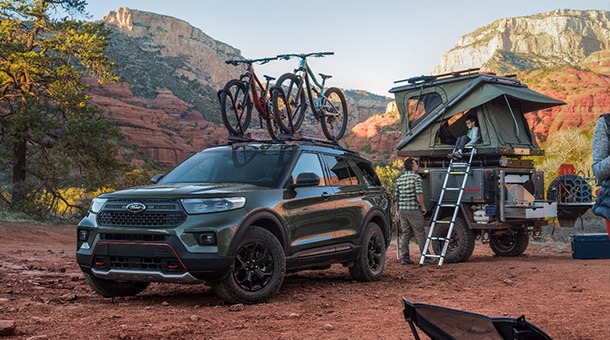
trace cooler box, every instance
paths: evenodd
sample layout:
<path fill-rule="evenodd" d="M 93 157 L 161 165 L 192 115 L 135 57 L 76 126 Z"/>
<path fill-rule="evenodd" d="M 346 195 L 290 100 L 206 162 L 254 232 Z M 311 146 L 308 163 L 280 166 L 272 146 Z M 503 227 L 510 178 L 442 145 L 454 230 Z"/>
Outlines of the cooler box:
<path fill-rule="evenodd" d="M 607 233 L 594 233 L 592 234 L 577 234 L 572 236 L 572 257 L 576 259 L 610 259 L 610 239 Z"/>

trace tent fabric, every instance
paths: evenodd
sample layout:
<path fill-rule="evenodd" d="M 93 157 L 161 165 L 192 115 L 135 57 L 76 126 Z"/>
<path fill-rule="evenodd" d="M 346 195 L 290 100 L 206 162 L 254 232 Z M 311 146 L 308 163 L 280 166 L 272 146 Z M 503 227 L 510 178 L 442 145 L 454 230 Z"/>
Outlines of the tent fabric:
<path fill-rule="evenodd" d="M 477 117 L 483 138 L 481 145 L 491 150 L 523 148 L 534 149 L 541 152 L 537 143 L 530 130 L 524 115 L 526 113 L 565 104 L 565 103 L 530 89 L 517 81 L 503 77 L 481 76 L 441 81 L 431 84 L 417 84 L 394 89 L 390 91 L 395 93 L 396 101 L 401 117 L 401 130 L 403 138 L 396 147 L 401 153 L 417 151 L 423 152 L 452 149 L 453 145 L 447 142 L 439 142 L 440 131 L 444 134 L 450 133 L 455 138 L 464 133 L 465 125 L 462 118 L 447 128 L 447 123 L 450 118 L 460 113 L 466 112 Z M 410 98 L 421 96 L 432 92 L 439 93 L 443 99 L 443 103 L 410 126 L 406 104 Z"/>
<path fill-rule="evenodd" d="M 450 108 L 445 112 L 445 116 L 448 117 L 491 101 L 497 98 L 504 96 L 518 100 L 523 112 L 526 113 L 540 110 L 559 105 L 563 105 L 565 103 L 534 91 L 526 87 L 519 87 L 502 85 L 490 83 L 486 83 L 476 89 L 468 96 Z"/>

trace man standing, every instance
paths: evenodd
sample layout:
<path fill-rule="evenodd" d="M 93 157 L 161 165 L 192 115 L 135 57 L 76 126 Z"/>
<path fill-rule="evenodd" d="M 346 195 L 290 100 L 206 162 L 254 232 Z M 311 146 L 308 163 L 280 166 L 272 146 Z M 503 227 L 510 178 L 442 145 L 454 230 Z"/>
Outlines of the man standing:
<path fill-rule="evenodd" d="M 414 232 L 422 255 L 426 241 L 425 224 L 423 215 L 427 212 L 424 202 L 423 195 L 423 182 L 420 176 L 417 172 L 419 169 L 418 161 L 413 158 L 408 158 L 403 162 L 406 172 L 397 179 L 395 188 L 396 218 L 400 218 L 401 228 L 402 233 L 401 237 L 402 265 L 415 263 L 410 258 L 409 249 L 409 245 L 412 229 Z M 433 259 L 426 259 L 425 263 L 432 263 Z"/>

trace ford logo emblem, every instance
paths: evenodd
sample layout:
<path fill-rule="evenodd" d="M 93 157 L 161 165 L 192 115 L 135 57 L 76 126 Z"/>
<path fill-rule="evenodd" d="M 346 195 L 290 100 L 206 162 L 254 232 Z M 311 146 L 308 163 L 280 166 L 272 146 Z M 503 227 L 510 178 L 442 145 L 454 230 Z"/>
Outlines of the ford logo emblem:
<path fill-rule="evenodd" d="M 135 213 L 139 213 L 145 211 L 147 207 L 146 206 L 145 204 L 138 202 L 134 202 L 127 205 L 126 208 L 129 212 Z"/>

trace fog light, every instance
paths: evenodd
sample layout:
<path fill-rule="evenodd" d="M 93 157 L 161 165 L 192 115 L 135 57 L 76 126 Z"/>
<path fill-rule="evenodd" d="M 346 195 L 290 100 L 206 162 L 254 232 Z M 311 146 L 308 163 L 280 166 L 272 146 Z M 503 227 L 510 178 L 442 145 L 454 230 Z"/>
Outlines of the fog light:
<path fill-rule="evenodd" d="M 78 237 L 79 241 L 87 242 L 86 241 L 88 240 L 89 236 L 89 232 L 90 231 L 81 229 L 81 230 L 78 231 Z"/>
<path fill-rule="evenodd" d="M 199 245 L 211 246 L 215 246 L 217 242 L 215 233 L 210 232 L 208 233 L 202 233 L 198 234 L 198 238 L 197 238 Z"/>

